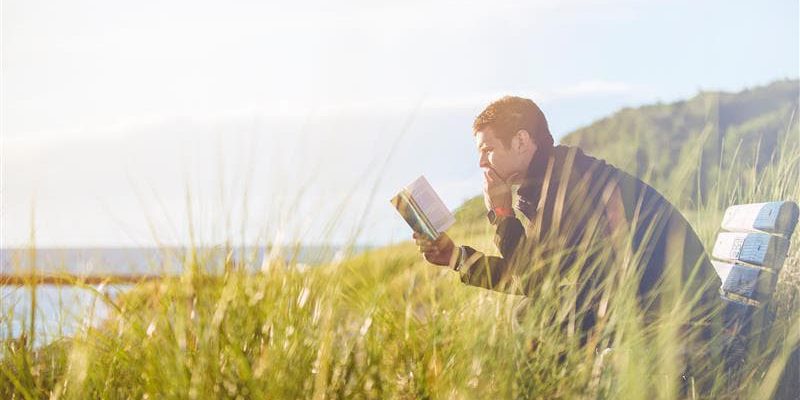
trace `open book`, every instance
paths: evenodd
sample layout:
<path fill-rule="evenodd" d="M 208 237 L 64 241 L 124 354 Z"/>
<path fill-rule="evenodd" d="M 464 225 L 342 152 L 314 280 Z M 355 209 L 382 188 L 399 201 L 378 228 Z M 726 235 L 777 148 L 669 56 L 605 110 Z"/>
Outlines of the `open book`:
<path fill-rule="evenodd" d="M 403 218 L 414 231 L 427 237 L 432 240 L 436 240 L 442 232 L 454 224 L 455 218 L 428 182 L 423 175 L 405 187 L 389 201 L 395 207 Z"/>

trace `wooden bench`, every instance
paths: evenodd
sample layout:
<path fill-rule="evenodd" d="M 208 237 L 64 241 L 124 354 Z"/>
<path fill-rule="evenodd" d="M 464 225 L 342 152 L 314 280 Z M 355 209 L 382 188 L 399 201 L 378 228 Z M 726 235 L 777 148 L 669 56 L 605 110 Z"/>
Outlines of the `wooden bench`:
<path fill-rule="evenodd" d="M 718 234 L 712 253 L 712 262 L 722 282 L 721 289 L 722 298 L 728 301 L 754 307 L 760 307 L 770 302 L 781 269 L 783 265 L 789 249 L 789 241 L 798 221 L 799 207 L 794 201 L 775 202 L 737 205 L 727 208 L 721 226 L 723 231 Z"/>
<path fill-rule="evenodd" d="M 775 317 L 774 306 L 771 302 L 780 272 L 787 256 L 791 237 L 798 222 L 799 209 L 797 203 L 789 201 L 737 205 L 727 208 L 711 254 L 714 267 L 721 280 L 720 295 L 726 303 L 723 316 L 725 323 L 725 337 L 724 350 L 726 371 L 733 376 L 732 382 L 736 381 L 749 354 L 760 354 L 768 348 L 769 333 Z"/>

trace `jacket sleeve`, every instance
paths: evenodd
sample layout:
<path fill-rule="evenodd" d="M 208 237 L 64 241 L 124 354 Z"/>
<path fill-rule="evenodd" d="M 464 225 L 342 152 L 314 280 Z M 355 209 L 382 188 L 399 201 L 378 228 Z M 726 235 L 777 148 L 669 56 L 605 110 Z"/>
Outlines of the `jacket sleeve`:
<path fill-rule="evenodd" d="M 511 266 L 511 261 L 515 249 L 524 235 L 524 229 L 520 221 L 516 217 L 504 218 L 498 225 L 495 237 L 495 243 L 500 251 L 501 257 L 489 256 L 468 246 L 459 246 L 459 254 L 454 269 L 458 271 L 462 282 L 469 285 L 476 286 L 512 294 L 524 294 L 520 282 L 515 282 Z"/>
<path fill-rule="evenodd" d="M 498 223 L 494 240 L 495 244 L 503 258 L 507 259 L 511 258 L 521 238 L 524 236 L 525 232 L 523 225 L 516 217 L 503 218 L 499 223 Z"/>

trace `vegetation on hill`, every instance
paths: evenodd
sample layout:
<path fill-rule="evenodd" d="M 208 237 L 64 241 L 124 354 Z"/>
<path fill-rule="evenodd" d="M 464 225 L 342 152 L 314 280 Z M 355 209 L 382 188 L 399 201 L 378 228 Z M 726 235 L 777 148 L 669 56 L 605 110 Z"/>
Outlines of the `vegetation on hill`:
<path fill-rule="evenodd" d="M 634 175 L 642 178 L 668 196 L 673 203 L 685 205 L 689 202 L 702 202 L 715 182 L 731 171 L 750 171 L 739 176 L 741 185 L 757 185 L 758 174 L 767 165 L 774 162 L 773 155 L 786 140 L 799 140 L 789 126 L 796 117 L 800 95 L 800 82 L 796 80 L 785 80 L 737 93 L 703 92 L 691 99 L 670 104 L 658 104 L 635 108 L 627 108 L 567 135 L 561 141 L 565 144 L 578 146 L 591 155 L 601 158 Z M 688 163 L 698 166 L 690 178 L 692 185 L 687 185 L 680 191 L 668 190 L 681 183 L 674 172 L 676 166 Z M 695 156 L 702 148 L 701 157 Z"/>

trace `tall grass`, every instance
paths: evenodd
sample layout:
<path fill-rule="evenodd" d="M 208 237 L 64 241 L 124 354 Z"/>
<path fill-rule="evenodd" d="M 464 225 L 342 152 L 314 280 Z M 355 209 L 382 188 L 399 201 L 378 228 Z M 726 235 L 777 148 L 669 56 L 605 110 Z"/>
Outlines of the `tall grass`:
<path fill-rule="evenodd" d="M 14 338 L 4 338 L 0 368 L 0 395 L 4 398 L 84 399 L 89 398 L 234 398 L 456 398 L 693 398 L 701 396 L 767 398 L 777 395 L 788 399 L 799 392 L 797 347 L 800 340 L 800 247 L 794 239 L 770 310 L 776 313 L 775 323 L 761 334 L 765 345 L 756 346 L 735 381 L 709 365 L 711 381 L 700 384 L 693 375 L 683 375 L 684 338 L 680 327 L 688 316 L 671 308 L 653 318 L 644 314 L 634 297 L 636 279 L 622 273 L 608 274 L 597 286 L 598 297 L 614 296 L 604 322 L 588 345 L 564 325 L 580 323 L 581 310 L 573 307 L 578 278 L 547 271 L 536 277 L 537 286 L 527 298 L 462 285 L 455 272 L 425 264 L 410 241 L 365 252 L 336 263 L 305 269 L 282 257 L 271 257 L 259 268 L 234 268 L 229 265 L 207 265 L 219 259 L 190 248 L 181 276 L 139 285 L 113 301 L 111 315 L 100 324 L 37 348 Z M 731 204 L 777 200 L 800 200 L 800 133 L 795 122 L 772 163 L 759 171 L 728 171 L 692 209 L 682 210 L 709 248 L 725 208 Z M 481 217 L 482 201 L 472 200 L 457 211 L 458 225 L 449 232 L 456 242 L 492 250 L 491 229 Z M 682 193 L 692 179 L 675 179 L 666 192 Z M 702 164 L 677 167 L 675 174 L 689 177 Z M 739 179 L 752 172 L 755 179 Z"/>

